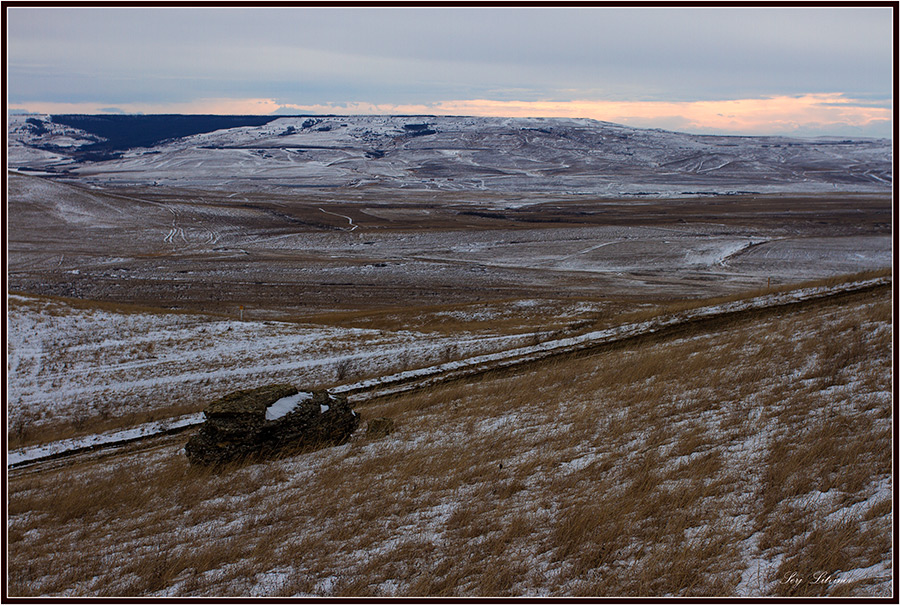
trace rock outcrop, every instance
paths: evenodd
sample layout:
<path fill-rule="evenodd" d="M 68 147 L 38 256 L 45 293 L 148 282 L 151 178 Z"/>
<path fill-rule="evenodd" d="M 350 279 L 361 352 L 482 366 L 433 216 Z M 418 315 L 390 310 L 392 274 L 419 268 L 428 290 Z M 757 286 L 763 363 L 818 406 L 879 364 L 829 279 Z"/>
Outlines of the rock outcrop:
<path fill-rule="evenodd" d="M 234 392 L 212 403 L 204 411 L 207 420 L 185 446 L 186 455 L 191 463 L 201 465 L 217 465 L 248 458 L 263 458 L 280 453 L 345 442 L 360 423 L 360 416 L 350 408 L 345 397 L 323 391 L 303 392 L 290 385 L 279 384 Z"/>

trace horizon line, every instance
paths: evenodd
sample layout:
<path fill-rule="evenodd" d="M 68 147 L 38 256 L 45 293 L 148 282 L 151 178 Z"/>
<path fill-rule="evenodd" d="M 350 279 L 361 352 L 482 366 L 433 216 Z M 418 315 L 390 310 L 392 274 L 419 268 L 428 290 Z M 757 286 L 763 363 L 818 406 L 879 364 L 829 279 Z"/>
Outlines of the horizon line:
<path fill-rule="evenodd" d="M 356 102 L 305 104 L 290 103 L 271 98 L 206 98 L 186 102 L 153 104 L 137 103 L 117 104 L 89 102 L 72 103 L 28 101 L 9 104 L 7 115 L 225 115 L 271 117 L 381 116 L 476 117 L 543 119 L 585 119 L 637 128 L 727 136 L 860 136 L 870 138 L 893 138 L 893 99 L 886 99 L 883 106 L 873 105 L 871 100 L 855 99 L 843 93 L 809 93 L 801 95 L 707 101 L 610 101 L 593 99 L 558 101 L 500 101 L 488 99 L 469 99 L 409 104 Z"/>

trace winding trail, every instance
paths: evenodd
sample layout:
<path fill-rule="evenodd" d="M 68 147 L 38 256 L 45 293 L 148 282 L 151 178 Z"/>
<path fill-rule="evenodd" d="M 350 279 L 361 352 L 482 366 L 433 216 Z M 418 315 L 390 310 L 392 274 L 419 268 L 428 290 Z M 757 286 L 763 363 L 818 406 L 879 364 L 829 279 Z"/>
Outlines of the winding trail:
<path fill-rule="evenodd" d="M 347 231 L 353 231 L 359 226 L 354 223 L 352 218 L 348 216 L 335 213 L 327 211 L 320 207 L 319 210 L 326 214 L 343 218 L 347 219 L 349 221 L 350 227 Z"/>

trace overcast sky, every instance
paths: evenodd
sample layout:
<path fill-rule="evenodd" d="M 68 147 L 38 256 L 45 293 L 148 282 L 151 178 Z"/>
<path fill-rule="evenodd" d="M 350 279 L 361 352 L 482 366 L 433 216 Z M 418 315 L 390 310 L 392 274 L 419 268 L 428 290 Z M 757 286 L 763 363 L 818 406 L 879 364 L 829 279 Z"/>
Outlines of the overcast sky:
<path fill-rule="evenodd" d="M 891 136 L 892 108 L 892 8 L 682 8 L 524 8 L 313 8 L 188 8 L 174 7 L 7 8 L 7 98 L 10 109 L 54 113 L 406 113 L 586 117 L 629 124 L 706 133 Z"/>

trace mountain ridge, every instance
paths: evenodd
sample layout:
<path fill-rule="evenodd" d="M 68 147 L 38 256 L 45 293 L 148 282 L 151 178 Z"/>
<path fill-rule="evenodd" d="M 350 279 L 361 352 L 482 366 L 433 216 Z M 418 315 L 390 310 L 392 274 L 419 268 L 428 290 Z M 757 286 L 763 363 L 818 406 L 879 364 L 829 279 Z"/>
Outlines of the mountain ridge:
<path fill-rule="evenodd" d="M 699 135 L 657 129 L 642 129 L 584 118 L 518 118 L 414 115 L 188 116 L 15 116 L 9 117 L 8 138 L 9 168 L 82 181 L 115 185 L 158 184 L 189 188 L 252 191 L 290 187 L 331 188 L 335 187 L 588 194 L 602 196 L 672 196 L 739 193 L 890 192 L 892 185 L 892 153 L 889 139 L 833 137 L 803 138 L 780 136 Z M 104 137 L 97 124 L 119 123 L 134 136 Z M 140 122 L 168 127 L 158 132 L 141 132 Z"/>

